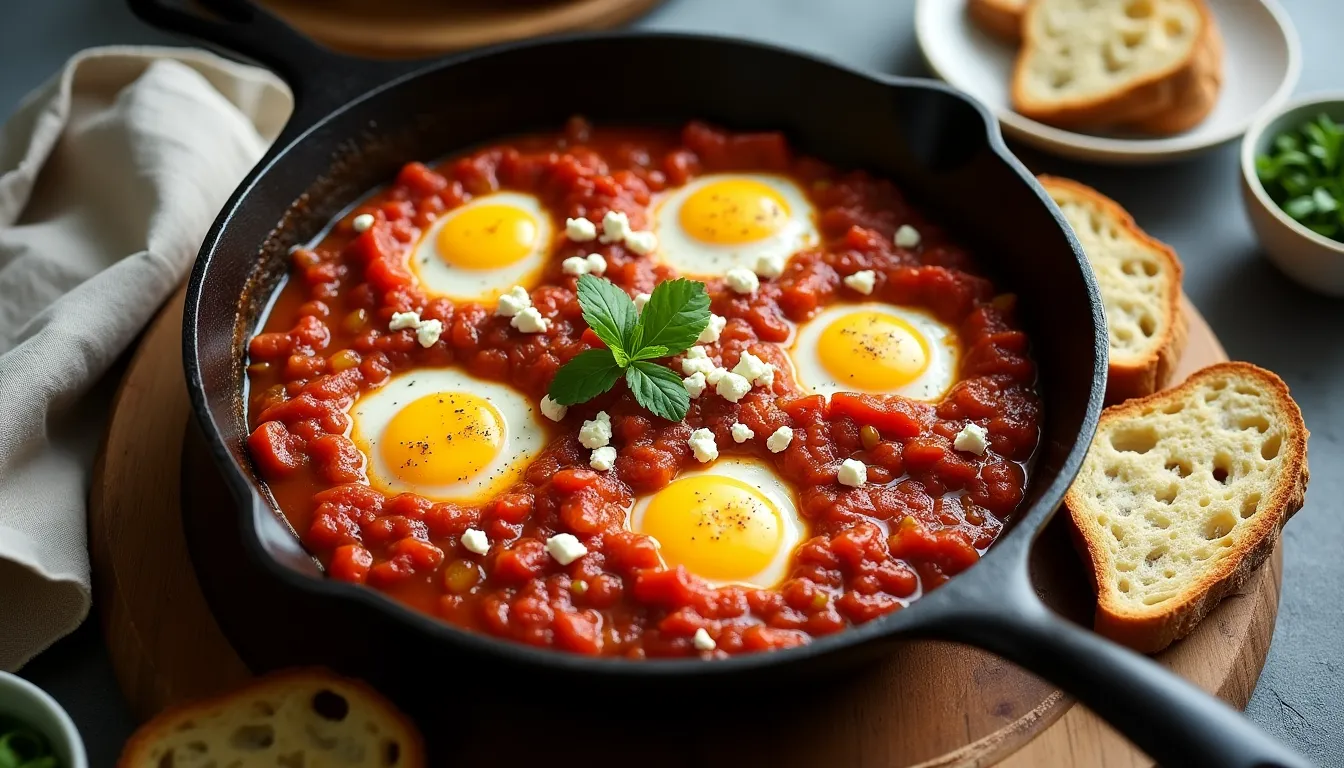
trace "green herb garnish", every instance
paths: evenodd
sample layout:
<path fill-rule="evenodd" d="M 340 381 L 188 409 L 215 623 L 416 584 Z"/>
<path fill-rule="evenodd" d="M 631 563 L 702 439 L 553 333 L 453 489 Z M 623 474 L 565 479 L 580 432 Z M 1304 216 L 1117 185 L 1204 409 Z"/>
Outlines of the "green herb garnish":
<path fill-rule="evenodd" d="M 0 716 L 0 768 L 58 768 L 59 763 L 49 742 L 39 733 L 15 720 Z"/>
<path fill-rule="evenodd" d="M 681 378 L 669 368 L 651 361 L 681 352 L 693 345 L 710 320 L 710 302 L 703 283 L 684 279 L 666 281 L 656 286 L 641 313 L 626 292 L 605 279 L 583 274 L 578 280 L 578 296 L 584 320 L 608 348 L 585 350 L 558 371 L 549 388 L 550 398 L 563 405 L 582 403 L 608 391 L 622 375 L 639 405 L 664 419 L 679 421 L 685 417 L 690 401 Z"/>
<path fill-rule="evenodd" d="M 1320 235 L 1344 242 L 1344 127 L 1336 123 L 1327 115 L 1321 114 L 1315 119 L 1275 137 L 1271 151 L 1256 158 L 1257 176 L 1271 199 L 1290 217 Z"/>

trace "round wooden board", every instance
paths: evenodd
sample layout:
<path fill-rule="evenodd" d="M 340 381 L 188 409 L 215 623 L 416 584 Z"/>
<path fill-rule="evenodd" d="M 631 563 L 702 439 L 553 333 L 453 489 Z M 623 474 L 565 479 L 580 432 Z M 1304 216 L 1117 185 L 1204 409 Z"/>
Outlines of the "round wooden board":
<path fill-rule="evenodd" d="M 366 0 L 262 0 L 263 4 L 304 33 L 331 48 L 352 54 L 384 58 L 421 57 L 548 34 L 615 27 L 648 12 L 663 0 L 382 0 L 373 3 Z"/>
<path fill-rule="evenodd" d="M 748 745 L 732 733 L 669 737 L 672 728 L 635 719 L 620 740 L 661 746 L 649 764 L 715 763 L 765 760 L 774 765 L 983 766 L 1005 759 L 1008 766 L 1148 766 L 1151 762 L 1090 712 L 1039 679 L 978 649 L 938 642 L 911 642 L 901 645 L 881 667 L 816 692 L 807 710 L 770 720 L 767 726 L 792 738 Z M 180 360 L 181 294 L 166 306 L 142 340 L 119 391 L 91 494 L 90 532 L 96 592 L 107 642 L 122 689 L 138 717 L 147 718 L 167 706 L 215 693 L 248 679 L 251 674 L 226 641 L 205 604 L 183 542 L 179 479 L 188 406 Z M 1158 657 L 1162 663 L 1237 706 L 1245 707 L 1267 654 L 1278 605 L 1282 561 L 1277 547 L 1271 559 L 1189 636 Z M 1052 569 L 1051 583 L 1087 584 L 1060 518 L 1045 532 L 1034 556 L 1036 568 Z M 1191 338 L 1177 377 L 1227 357 L 1205 322 L 1187 302 Z M 454 751 L 459 765 L 499 764 L 497 746 L 512 739 L 507 723 L 485 723 L 479 737 L 459 744 Z M 1050 602 L 1065 614 L 1086 623 L 1091 610 L 1084 586 L 1077 594 L 1050 596 Z M 685 742 L 687 753 L 672 754 L 672 745 Z"/>

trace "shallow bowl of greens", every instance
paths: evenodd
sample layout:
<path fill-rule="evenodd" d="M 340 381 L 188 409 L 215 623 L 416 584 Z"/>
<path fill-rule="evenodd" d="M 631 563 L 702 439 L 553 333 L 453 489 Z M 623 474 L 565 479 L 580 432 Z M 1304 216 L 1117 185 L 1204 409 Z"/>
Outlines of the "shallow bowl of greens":
<path fill-rule="evenodd" d="M 15 675 L 0 671 L 0 768 L 89 768 L 82 741 L 72 720 L 52 697 L 33 684 Z"/>
<path fill-rule="evenodd" d="M 1243 201 L 1253 227 L 1266 254 L 1287 275 L 1312 290 L 1335 296 L 1344 296 L 1344 93 L 1308 96 L 1262 116 L 1244 136 L 1241 155 Z"/>

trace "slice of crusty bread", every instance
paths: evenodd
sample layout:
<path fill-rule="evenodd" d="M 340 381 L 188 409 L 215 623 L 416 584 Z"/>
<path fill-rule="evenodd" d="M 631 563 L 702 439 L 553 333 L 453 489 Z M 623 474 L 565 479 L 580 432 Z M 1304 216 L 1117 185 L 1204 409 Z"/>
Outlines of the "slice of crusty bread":
<path fill-rule="evenodd" d="M 397 709 L 369 687 L 321 670 L 293 670 L 261 678 L 234 692 L 165 712 L 141 727 L 125 747 L 117 768 L 206 768 L 210 766 L 237 768 L 300 766 L 304 768 L 419 768 L 426 765 L 422 740 L 415 728 Z"/>
<path fill-rule="evenodd" d="M 1180 309 L 1182 266 L 1172 248 L 1146 234 L 1119 204 L 1084 184 L 1061 178 L 1042 175 L 1038 178 L 1060 208 L 1078 238 L 1098 280 L 1105 309 L 1110 340 L 1110 365 L 1106 395 L 1106 403 L 1115 403 L 1154 392 L 1165 386 L 1186 345 L 1187 323 Z"/>
<path fill-rule="evenodd" d="M 1126 124 L 1120 127 L 1151 134 L 1169 135 L 1190 130 L 1202 122 L 1213 110 L 1221 93 L 1223 78 L 1223 40 L 1216 24 L 1209 24 L 1207 36 L 1197 48 L 1191 67 L 1185 68 L 1172 82 L 1173 104 L 1164 111 Z"/>
<path fill-rule="evenodd" d="M 1090 565 L 1098 601 L 1094 624 L 1099 633 L 1137 650 L 1153 654 L 1190 632 L 1225 596 L 1233 592 L 1270 553 L 1283 525 L 1302 506 L 1308 478 L 1307 433 L 1300 411 L 1281 378 L 1251 364 L 1233 362 L 1206 367 L 1174 389 L 1107 409 L 1080 473 L 1066 496 L 1079 550 Z"/>
<path fill-rule="evenodd" d="M 1183 101 L 1192 82 L 1199 80 L 1211 56 L 1221 68 L 1221 46 L 1213 42 L 1214 19 L 1202 0 L 1037 0 L 1029 5 L 1022 22 L 1023 43 L 1015 66 L 1011 91 L 1014 109 L 1026 117 L 1067 128 L 1098 128 L 1129 125 L 1166 127 L 1157 116 L 1171 114 Z"/>
<path fill-rule="evenodd" d="M 967 10 L 971 18 L 983 29 L 993 35 L 1008 42 L 1017 43 L 1021 38 L 1021 26 L 1028 0 L 969 0 Z"/>

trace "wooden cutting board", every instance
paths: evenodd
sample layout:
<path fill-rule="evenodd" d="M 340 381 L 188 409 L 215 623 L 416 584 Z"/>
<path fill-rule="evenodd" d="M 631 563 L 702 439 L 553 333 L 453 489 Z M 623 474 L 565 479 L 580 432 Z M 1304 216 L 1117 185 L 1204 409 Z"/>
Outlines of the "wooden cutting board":
<path fill-rule="evenodd" d="M 613 756 L 656 742 L 649 764 L 757 763 L 774 765 L 983 766 L 999 761 L 1014 767 L 1102 765 L 1112 768 L 1152 765 L 1150 761 L 1092 713 L 1038 678 L 977 649 L 940 642 L 909 642 L 873 671 L 810 694 L 808 707 L 763 721 L 772 733 L 790 733 L 790 738 L 744 741 L 744 728 L 706 728 L 694 735 L 632 715 L 629 728 L 612 722 Z M 183 542 L 179 478 L 188 408 L 180 357 L 181 293 L 165 307 L 145 335 L 120 388 L 91 491 L 90 535 L 96 596 L 118 681 L 136 714 L 143 719 L 170 705 L 212 694 L 245 681 L 251 674 L 220 632 L 202 596 Z M 1189 636 L 1157 657 L 1161 663 L 1240 708 L 1246 705 L 1266 657 L 1277 611 L 1282 565 L 1278 547 L 1270 559 Z M 1052 583 L 1075 584 L 1074 594 L 1055 599 L 1057 609 L 1085 623 L 1091 610 L 1086 580 L 1060 519 L 1045 532 L 1033 555 L 1036 569 L 1050 569 Z M 541 759 L 544 746 L 510 737 L 511 718 L 496 718 L 454 750 L 457 765 L 499 764 L 501 739 L 520 760 Z M 1187 301 L 1190 340 L 1176 378 L 1227 357 L 1206 323 Z M 582 713 L 549 712 L 557 727 L 582 727 Z M 735 719 L 752 705 L 745 701 L 731 708 Z"/>

